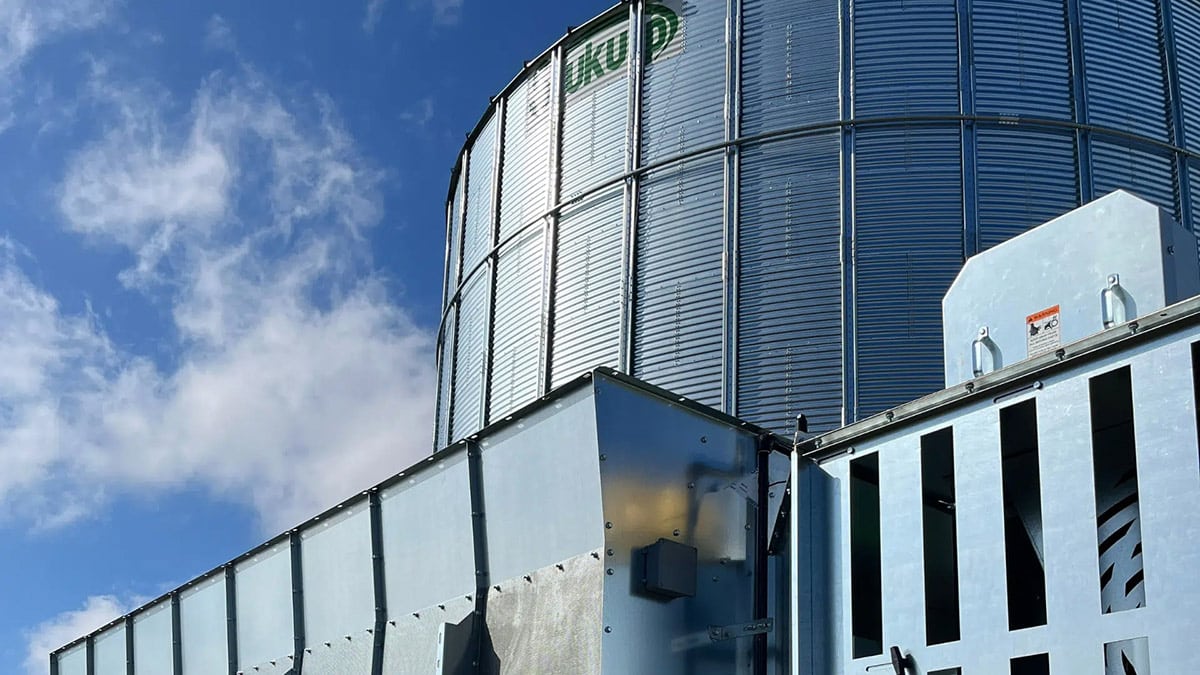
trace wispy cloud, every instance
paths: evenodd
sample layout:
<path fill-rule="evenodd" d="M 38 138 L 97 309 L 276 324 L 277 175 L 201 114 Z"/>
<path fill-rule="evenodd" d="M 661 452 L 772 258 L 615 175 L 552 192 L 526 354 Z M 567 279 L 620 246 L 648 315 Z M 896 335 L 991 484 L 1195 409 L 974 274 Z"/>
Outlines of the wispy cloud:
<path fill-rule="evenodd" d="M 360 155 L 329 101 L 320 95 L 283 99 L 254 71 L 212 76 L 201 84 L 185 117 L 171 119 L 169 99 L 112 78 L 99 68 L 91 92 L 112 114 L 108 131 L 71 158 L 60 189 L 60 205 L 66 226 L 88 239 L 126 247 L 137 262 L 121 276 L 128 286 L 171 308 L 175 366 L 165 371 L 150 359 L 115 348 L 97 317 L 67 313 L 23 272 L 19 248 L 9 243 L 0 259 L 0 323 L 11 328 L 0 335 L 0 453 L 6 469 L 0 476 L 0 515 L 31 520 L 42 528 L 72 520 L 101 506 L 108 493 L 196 484 L 256 508 L 267 531 L 286 527 L 428 454 L 434 383 L 432 336 L 412 322 L 373 267 L 361 233 L 381 220 L 380 172 Z"/>
<path fill-rule="evenodd" d="M 429 123 L 433 120 L 435 112 L 435 106 L 433 98 L 427 96 L 416 102 L 411 108 L 400 114 L 400 119 L 416 131 L 423 131 L 427 128 Z"/>
<path fill-rule="evenodd" d="M 368 0 L 365 15 L 362 26 L 364 31 L 369 34 L 373 33 L 383 15 L 383 11 L 387 3 L 387 0 Z"/>
<path fill-rule="evenodd" d="M 214 14 L 206 24 L 205 35 L 205 46 L 211 49 L 222 51 L 236 51 L 236 41 L 232 29 L 224 18 L 218 14 Z"/>
<path fill-rule="evenodd" d="M 94 596 L 89 598 L 80 609 L 65 612 L 37 626 L 26 634 L 27 647 L 26 658 L 23 665 L 26 675 L 46 675 L 49 669 L 49 653 L 74 639 L 91 632 L 97 629 L 132 609 L 132 605 L 125 603 L 113 596 Z"/>
<path fill-rule="evenodd" d="M 428 0 L 432 8 L 435 22 L 442 25 L 450 25 L 458 23 L 461 18 L 461 14 L 463 5 L 463 0 Z"/>

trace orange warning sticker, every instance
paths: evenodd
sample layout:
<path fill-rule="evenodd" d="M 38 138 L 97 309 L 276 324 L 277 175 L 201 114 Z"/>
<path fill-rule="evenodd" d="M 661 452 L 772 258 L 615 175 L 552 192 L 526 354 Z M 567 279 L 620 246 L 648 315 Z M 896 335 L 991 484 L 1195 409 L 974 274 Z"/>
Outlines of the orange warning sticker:
<path fill-rule="evenodd" d="M 1027 357 L 1033 357 L 1057 349 L 1061 344 L 1061 327 L 1060 306 L 1056 305 L 1030 315 L 1026 319 Z"/>

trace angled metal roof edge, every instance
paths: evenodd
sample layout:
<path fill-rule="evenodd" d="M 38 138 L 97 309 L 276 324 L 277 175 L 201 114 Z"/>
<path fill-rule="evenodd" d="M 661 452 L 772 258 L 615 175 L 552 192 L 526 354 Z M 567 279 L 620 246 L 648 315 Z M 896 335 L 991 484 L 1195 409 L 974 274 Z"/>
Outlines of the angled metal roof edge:
<path fill-rule="evenodd" d="M 579 375 L 546 394 L 465 438 L 455 442 L 376 484 L 344 499 L 322 512 L 286 530 L 228 561 L 215 567 L 164 593 L 94 630 L 52 651 L 50 655 L 58 655 L 78 646 L 123 622 L 130 617 L 136 617 L 177 594 L 188 590 L 286 541 L 295 533 L 310 529 L 320 522 L 336 515 L 346 507 L 368 497 L 370 493 L 389 489 L 437 464 L 439 460 L 458 455 L 467 445 L 513 424 L 585 386 L 591 385 L 597 377 L 606 378 L 699 414 L 759 436 L 770 437 L 778 450 L 785 453 L 791 450 L 791 443 L 769 431 L 610 368 L 600 367 Z"/>
<path fill-rule="evenodd" d="M 965 406 L 988 397 L 998 400 L 1020 393 L 1043 377 L 1099 358 L 1127 346 L 1185 329 L 1200 322 L 1200 294 L 1175 304 L 1068 344 L 1053 352 L 1025 360 L 901 405 L 833 431 L 804 440 L 796 445 L 796 451 L 804 458 L 818 463 L 853 452 L 853 444 L 944 412 Z"/>

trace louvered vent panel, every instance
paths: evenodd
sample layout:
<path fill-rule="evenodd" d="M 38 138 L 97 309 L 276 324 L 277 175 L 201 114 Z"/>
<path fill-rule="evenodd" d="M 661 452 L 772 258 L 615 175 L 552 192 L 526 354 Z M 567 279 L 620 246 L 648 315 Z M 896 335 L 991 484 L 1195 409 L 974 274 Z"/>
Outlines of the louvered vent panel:
<path fill-rule="evenodd" d="M 1060 0 L 973 0 L 971 20 L 973 31 L 976 102 L 977 112 L 981 114 L 1060 119 L 1072 119 L 1068 34 L 1064 3 Z"/>
<path fill-rule="evenodd" d="M 551 69 L 547 66 L 530 74 L 525 81 L 515 89 L 506 104 L 506 116 L 501 194 L 500 237 L 501 242 L 522 227 L 543 215 L 548 210 L 549 180 L 551 157 Z"/>
<path fill-rule="evenodd" d="M 933 114 L 956 114 L 959 108 L 958 87 L 958 47 L 955 0 L 878 0 L 853 3 L 854 29 L 854 114 L 856 118 L 883 116 Z"/>
<path fill-rule="evenodd" d="M 1090 123 L 1143 135 L 1162 141 L 1169 141 L 1163 67 L 1160 52 L 1156 0 L 1089 0 L 1081 3 L 1084 55 Z"/>
<path fill-rule="evenodd" d="M 855 155 L 857 200 L 856 209 L 857 388 L 858 417 L 865 417 L 943 388 L 941 300 L 962 265 L 962 229 L 960 135 L 958 128 L 914 128 L 862 130 L 856 135 Z"/>
<path fill-rule="evenodd" d="M 1075 137 L 1068 131 L 1037 131 L 1007 127 L 981 127 L 978 132 L 978 217 L 981 249 L 986 249 L 1079 206 Z"/>
<path fill-rule="evenodd" d="M 712 406 L 720 406 L 723 333 L 722 315 L 723 191 L 723 164 L 718 157 L 685 161 L 649 175 L 641 188 L 637 249 L 636 308 L 633 375 L 676 393 Z"/>
<path fill-rule="evenodd" d="M 487 273 L 475 276 L 464 288 L 459 316 L 457 344 L 454 367 L 454 394 L 451 412 L 451 443 L 481 429 L 484 355 L 487 344 L 485 330 L 487 310 L 487 298 L 490 284 Z"/>
<path fill-rule="evenodd" d="M 722 2 L 685 2 L 678 35 L 659 52 L 650 58 L 644 71 L 642 130 L 643 163 L 652 163 L 704 145 L 721 141 L 724 137 L 724 109 L 726 74 L 726 4 Z"/>
<path fill-rule="evenodd" d="M 501 252 L 498 265 L 490 392 L 491 422 L 537 397 L 541 328 L 544 237 L 543 228 L 536 228 L 520 237 Z"/>
<path fill-rule="evenodd" d="M 745 0 L 743 4 L 742 77 L 742 135 L 753 135 L 769 131 L 836 120 L 838 116 L 839 74 L 839 45 L 838 2 L 831 0 L 787 3 L 776 0 Z"/>
<path fill-rule="evenodd" d="M 1116 141 L 1106 141 L 1097 139 L 1092 142 L 1093 172 L 1096 194 L 1103 195 L 1118 189 L 1124 189 L 1158 205 L 1179 218 L 1179 213 L 1173 161 L 1165 155 L 1160 155 L 1145 149 L 1128 147 Z"/>
<path fill-rule="evenodd" d="M 740 225 L 738 416 L 784 434 L 792 433 L 795 414 L 805 413 L 814 432 L 837 429 L 842 423 L 842 321 L 840 245 L 839 154 L 840 138 L 834 134 L 749 147 L 742 153 Z"/>
<path fill-rule="evenodd" d="M 616 367 L 619 354 L 623 198 L 617 189 L 592 197 L 565 210 L 560 221 L 557 248 L 552 355 L 551 360 L 552 386 L 557 386 L 597 366 Z"/>

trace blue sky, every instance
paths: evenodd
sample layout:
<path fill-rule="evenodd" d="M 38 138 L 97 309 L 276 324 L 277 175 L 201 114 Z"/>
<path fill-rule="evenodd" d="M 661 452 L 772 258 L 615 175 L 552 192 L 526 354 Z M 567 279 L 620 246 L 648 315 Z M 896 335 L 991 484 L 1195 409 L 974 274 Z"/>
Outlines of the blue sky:
<path fill-rule="evenodd" d="M 276 0 L 180 3 L 143 0 L 0 0 L 0 673 L 46 673 L 46 652 L 404 467 L 430 450 L 436 332 L 444 248 L 443 203 L 449 172 L 463 139 L 498 90 L 565 30 L 608 8 L 608 0 L 549 3 L 526 0 Z"/>

